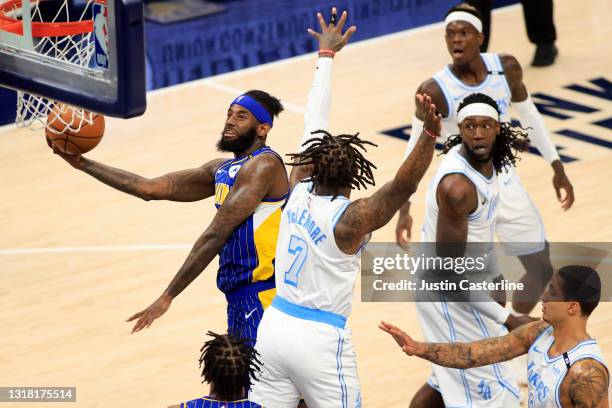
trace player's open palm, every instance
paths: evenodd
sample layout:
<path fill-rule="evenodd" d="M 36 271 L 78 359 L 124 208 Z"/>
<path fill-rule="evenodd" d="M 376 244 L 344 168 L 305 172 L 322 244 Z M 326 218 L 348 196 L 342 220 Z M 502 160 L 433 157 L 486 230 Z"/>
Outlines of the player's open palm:
<path fill-rule="evenodd" d="M 424 124 L 424 129 L 430 133 L 435 135 L 439 135 L 441 131 L 441 124 L 442 116 L 437 109 L 430 96 L 426 94 L 416 94 L 416 103 L 417 117 L 423 118 Z"/>
<path fill-rule="evenodd" d="M 133 328 L 132 333 L 140 331 L 145 328 L 148 328 L 153 322 L 155 320 L 165 313 L 169 308 L 171 304 L 172 300 L 169 296 L 162 295 L 152 304 L 144 310 L 135 314 L 126 321 L 129 322 L 138 319 Z"/>
<path fill-rule="evenodd" d="M 330 50 L 334 52 L 340 51 L 348 42 L 356 30 L 356 26 L 350 26 L 343 34 L 342 31 L 348 15 L 346 11 L 343 11 L 339 21 L 337 19 L 337 9 L 333 7 L 329 24 L 326 23 L 321 13 L 317 13 L 317 17 L 321 28 L 321 32 L 317 32 L 311 29 L 308 29 L 308 33 L 315 38 L 316 38 L 319 43 L 319 50 Z"/>
<path fill-rule="evenodd" d="M 411 356 L 417 354 L 417 347 L 419 343 L 415 341 L 406 333 L 397 327 L 391 324 L 381 321 L 379 328 L 392 336 L 405 353 Z"/>

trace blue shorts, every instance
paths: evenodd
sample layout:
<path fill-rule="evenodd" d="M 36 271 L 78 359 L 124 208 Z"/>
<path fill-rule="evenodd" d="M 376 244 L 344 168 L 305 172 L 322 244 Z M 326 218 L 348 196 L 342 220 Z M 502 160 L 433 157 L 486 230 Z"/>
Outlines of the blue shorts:
<path fill-rule="evenodd" d="M 265 309 L 270 305 L 275 295 L 274 281 L 267 281 L 265 282 L 257 282 L 235 291 L 230 294 L 226 294 L 227 301 L 228 333 L 241 338 L 247 339 L 249 345 L 254 346 L 257 335 L 257 330 Z"/>

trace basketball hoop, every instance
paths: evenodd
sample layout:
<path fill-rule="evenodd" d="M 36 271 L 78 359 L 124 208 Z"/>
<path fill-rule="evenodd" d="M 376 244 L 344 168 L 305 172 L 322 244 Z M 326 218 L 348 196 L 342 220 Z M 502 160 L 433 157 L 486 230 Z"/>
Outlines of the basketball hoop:
<path fill-rule="evenodd" d="M 106 0 L 88 0 L 82 13 L 75 17 L 70 15 L 68 0 L 51 1 L 43 0 L 0 0 L 0 30 L 21 37 L 23 41 L 15 52 L 27 54 L 33 58 L 41 59 L 50 64 L 67 68 L 78 67 L 95 73 L 96 69 L 108 68 L 108 61 L 103 57 L 102 66 L 94 56 L 97 43 L 101 50 L 107 53 L 108 47 Z M 17 97 L 17 110 L 16 125 L 34 130 L 45 129 L 58 134 L 58 128 L 47 125 L 55 119 L 60 121 L 64 126 L 63 131 L 78 132 L 83 125 L 93 123 L 93 114 L 81 108 L 72 108 L 75 112 L 70 123 L 65 123 L 61 115 L 64 105 L 47 98 L 18 90 Z M 57 5 L 57 9 L 41 11 L 40 5 L 44 3 Z M 56 117 L 48 119 L 50 113 Z"/>

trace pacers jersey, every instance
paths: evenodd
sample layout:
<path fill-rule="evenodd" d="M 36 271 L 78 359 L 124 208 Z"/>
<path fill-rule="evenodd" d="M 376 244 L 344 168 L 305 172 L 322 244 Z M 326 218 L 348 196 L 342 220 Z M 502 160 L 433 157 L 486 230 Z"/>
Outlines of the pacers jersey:
<path fill-rule="evenodd" d="M 459 133 L 457 122 L 457 111 L 464 98 L 473 93 L 482 93 L 492 98 L 497 104 L 501 112 L 500 119 L 501 122 L 510 122 L 510 116 L 508 111 L 511 100 L 511 92 L 499 57 L 497 54 L 483 53 L 481 57 L 487 68 L 488 74 L 483 82 L 476 86 L 467 86 L 456 77 L 448 66 L 436 73 L 433 77 L 444 95 L 448 108 L 448 116 L 443 118 L 441 135 L 444 141 L 448 137 Z"/>
<path fill-rule="evenodd" d="M 202 397 L 202 398 L 191 400 L 180 404 L 180 408 L 261 408 L 261 406 L 255 403 L 249 401 L 245 399 L 231 402 L 220 401 L 209 397 Z"/>
<path fill-rule="evenodd" d="M 422 242 L 437 242 L 436 236 L 438 217 L 437 186 L 446 175 L 453 174 L 462 174 L 474 184 L 477 192 L 478 205 L 476 210 L 468 216 L 468 231 L 467 242 L 493 242 L 495 224 L 494 220 L 495 210 L 498 202 L 499 190 L 497 177 L 494 170 L 492 175 L 489 179 L 473 168 L 459 152 L 461 144 L 451 149 L 442 160 L 436 174 L 428 187 L 426 194 L 426 204 L 425 219 L 422 231 Z"/>
<path fill-rule="evenodd" d="M 350 313 L 354 281 L 360 268 L 360 254 L 349 255 L 342 252 L 337 246 L 334 235 L 334 227 L 350 203 L 348 198 L 339 196 L 332 200 L 332 196 L 321 196 L 311 193 L 312 183 L 297 183 L 292 192 L 282 215 L 276 255 L 276 282 L 277 296 L 293 304 L 308 308 L 329 312 L 347 318 Z"/>
<path fill-rule="evenodd" d="M 598 361 L 607 369 L 607 365 L 599 347 L 594 339 L 589 339 L 581 342 L 567 352 L 568 362 L 563 355 L 549 357 L 549 350 L 554 341 L 554 331 L 552 326 L 541 333 L 531 346 L 528 352 L 528 404 L 529 408 L 551 408 L 556 407 L 561 408 L 561 403 L 559 391 L 569 367 L 577 361 L 589 358 Z"/>
<path fill-rule="evenodd" d="M 273 287 L 274 275 L 274 258 L 276 250 L 276 244 L 282 208 L 287 195 L 271 199 L 264 199 L 247 219 L 235 229 L 219 253 L 219 268 L 217 278 L 217 287 L 227 295 L 252 283 L 268 281 Z M 264 146 L 247 156 L 229 160 L 223 163 L 217 170 L 215 174 L 215 207 L 219 209 L 233 186 L 242 166 L 252 158 L 262 154 L 274 154 L 282 161 L 279 155 L 268 147 Z"/>

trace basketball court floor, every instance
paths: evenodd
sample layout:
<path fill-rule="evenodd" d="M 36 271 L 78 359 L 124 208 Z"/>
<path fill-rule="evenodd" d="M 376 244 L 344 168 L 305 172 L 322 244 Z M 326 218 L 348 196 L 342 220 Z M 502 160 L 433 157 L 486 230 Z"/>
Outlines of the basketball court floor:
<path fill-rule="evenodd" d="M 216 261 L 175 300 L 170 310 L 147 330 L 133 335 L 126 319 L 155 301 L 178 270 L 191 246 L 215 214 L 213 202 L 180 203 L 145 202 L 112 189 L 71 168 L 47 147 L 43 133 L 7 127 L 0 130 L 0 328 L 0 386 L 76 386 L 78 407 L 160 407 L 204 395 L 208 390 L 201 382 L 197 361 L 206 330 L 225 332 L 225 299 L 215 286 Z M 610 206 L 612 104 L 607 99 L 564 88 L 573 84 L 592 87 L 587 81 L 602 77 L 612 82 L 612 0 L 581 1 L 560 0 L 554 3 L 560 53 L 556 65 L 541 70 L 528 67 L 534 50 L 527 40 L 520 6 L 511 6 L 494 12 L 490 51 L 513 53 L 524 66 L 527 89 L 592 108 L 590 113 L 566 111 L 567 120 L 544 116 L 551 132 L 569 130 L 598 138 L 581 140 L 554 132 L 553 139 L 565 156 L 576 159 L 566 165 L 577 195 L 573 209 L 563 213 L 552 189 L 552 171 L 538 156 L 526 155 L 517 169 L 532 198 L 541 211 L 550 241 L 612 242 Z M 302 114 L 317 57 L 310 55 L 150 93 L 146 115 L 131 120 L 107 119 L 106 137 L 87 157 L 149 177 L 179 169 L 195 167 L 219 155 L 214 147 L 222 128 L 228 103 L 241 91 L 260 87 L 281 98 L 286 106 L 269 137 L 269 145 L 283 153 L 295 151 L 302 132 Z M 448 62 L 441 24 L 350 45 L 335 59 L 331 133 L 361 132 L 362 136 L 380 145 L 367 155 L 378 167 L 375 175 L 379 185 L 391 178 L 401 162 L 406 142 L 382 133 L 408 125 L 414 109 L 413 95 L 417 85 Z M 421 335 L 412 303 L 360 303 L 360 283 L 356 283 L 353 313 L 349 321 L 356 350 L 365 407 L 405 407 L 429 374 L 429 363 L 405 356 L 390 337 L 376 327 L 381 318 L 395 323 L 420 339 Z M 612 362 L 612 304 L 602 303 L 590 319 L 589 331 Z M 415 234 L 423 220 L 424 180 L 413 202 Z M 394 241 L 395 219 L 372 237 L 377 242 Z M 429 180 L 437 166 L 438 157 L 424 179 Z M 19 406 L 46 406 L 24 403 Z"/>

